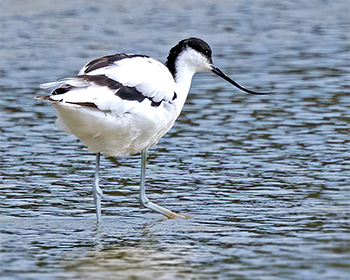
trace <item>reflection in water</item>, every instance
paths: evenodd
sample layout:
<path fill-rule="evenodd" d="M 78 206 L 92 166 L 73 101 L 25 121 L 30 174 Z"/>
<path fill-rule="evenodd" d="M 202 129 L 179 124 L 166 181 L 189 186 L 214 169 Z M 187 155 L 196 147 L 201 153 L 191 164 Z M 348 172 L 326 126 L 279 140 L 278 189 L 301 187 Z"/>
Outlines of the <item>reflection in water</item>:
<path fill-rule="evenodd" d="M 260 1 L 200 1 L 187 1 L 135 3 L 131 1 L 105 1 L 103 6 L 89 1 L 60 4 L 38 0 L 29 5 L 16 1 L 8 1 L 1 10 L 1 117 L 2 157 L 0 193 L 1 275 L 7 279 L 314 279 L 346 279 L 349 274 L 348 220 L 349 194 L 349 105 L 349 22 L 347 1 L 318 2 Z M 144 53 L 163 61 L 171 45 L 188 36 L 202 37 L 212 46 L 215 64 L 245 87 L 258 91 L 271 87 L 276 94 L 268 96 L 249 96 L 233 89 L 211 73 L 195 75 L 188 100 L 176 125 L 149 154 L 147 186 L 151 200 L 174 211 L 190 215 L 190 219 L 167 220 L 140 207 L 137 201 L 139 178 L 139 156 L 113 159 L 103 158 L 101 164 L 101 187 L 103 191 L 103 220 L 101 226 L 96 228 L 91 192 L 94 158 L 76 139 L 55 129 L 52 109 L 47 104 L 34 102 L 33 96 L 45 93 L 37 85 L 61 77 L 75 75 L 74 71 L 93 58 L 118 52 Z"/>

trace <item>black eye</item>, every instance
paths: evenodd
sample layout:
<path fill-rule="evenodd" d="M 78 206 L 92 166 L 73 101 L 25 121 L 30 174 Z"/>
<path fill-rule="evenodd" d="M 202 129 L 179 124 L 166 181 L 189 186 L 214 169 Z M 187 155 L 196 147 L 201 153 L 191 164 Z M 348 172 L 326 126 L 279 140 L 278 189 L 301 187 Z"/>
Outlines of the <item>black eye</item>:
<path fill-rule="evenodd" d="M 211 54 L 209 50 L 204 50 L 204 52 L 203 52 L 206 56 L 210 56 Z"/>

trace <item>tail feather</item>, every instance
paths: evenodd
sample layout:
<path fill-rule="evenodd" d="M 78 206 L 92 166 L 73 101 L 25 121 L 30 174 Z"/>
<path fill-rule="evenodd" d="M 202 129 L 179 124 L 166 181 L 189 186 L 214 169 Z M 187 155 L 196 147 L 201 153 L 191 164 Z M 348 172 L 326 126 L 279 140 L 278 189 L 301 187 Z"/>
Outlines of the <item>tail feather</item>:
<path fill-rule="evenodd" d="M 82 77 L 76 76 L 78 77 L 72 77 L 62 78 L 55 82 L 51 82 L 42 84 L 39 86 L 44 89 L 49 88 L 56 87 L 60 87 L 63 85 L 68 85 L 74 87 L 85 87 L 89 85 L 91 83 L 86 82 Z"/>
<path fill-rule="evenodd" d="M 39 100 L 43 100 L 47 98 L 49 96 L 47 95 L 43 95 L 39 96 L 35 96 L 34 99 Z"/>
<path fill-rule="evenodd" d="M 63 84 L 65 82 L 61 81 L 55 81 L 57 82 L 52 82 L 41 84 L 40 83 L 40 88 L 45 89 L 55 87 L 57 87 Z"/>
<path fill-rule="evenodd" d="M 40 83 L 40 88 L 44 89 L 56 87 L 57 88 L 50 93 L 52 94 L 48 95 L 35 96 L 37 97 L 33 98 L 37 100 L 42 100 L 57 101 L 50 98 L 50 95 L 51 95 L 54 95 L 66 93 L 68 91 L 72 88 L 83 88 L 89 86 L 89 84 L 85 80 L 78 76 L 76 77 L 71 77 L 59 79 L 58 81 L 41 84 Z"/>

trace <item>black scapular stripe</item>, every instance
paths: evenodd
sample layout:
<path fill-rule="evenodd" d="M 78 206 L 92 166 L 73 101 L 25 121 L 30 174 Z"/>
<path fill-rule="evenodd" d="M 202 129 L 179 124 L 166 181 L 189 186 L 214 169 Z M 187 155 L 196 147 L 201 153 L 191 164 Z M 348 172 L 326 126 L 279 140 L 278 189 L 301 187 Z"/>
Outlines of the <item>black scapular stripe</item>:
<path fill-rule="evenodd" d="M 123 84 L 116 81 L 104 75 L 79 75 L 75 77 L 75 78 L 104 87 L 108 87 L 110 89 L 114 91 L 117 96 L 124 100 L 136 101 L 141 102 L 146 98 L 151 101 L 151 106 L 158 107 L 164 100 L 158 101 L 154 101 L 152 97 L 145 96 L 139 91 L 134 87 L 124 86 Z M 52 93 L 52 95 L 63 94 L 76 87 L 68 84 L 63 84 L 62 86 L 56 89 Z M 68 103 L 80 105 L 82 106 L 98 108 L 96 104 L 92 102 L 66 102 Z M 173 95 L 172 102 L 177 98 L 177 95 L 174 91 L 174 97 Z"/>
<path fill-rule="evenodd" d="M 97 69 L 109 66 L 113 64 L 115 62 L 123 59 L 137 57 L 149 57 L 145 55 L 130 54 L 120 53 L 121 54 L 117 54 L 106 56 L 93 60 L 90 62 L 85 66 L 86 68 L 84 71 L 84 73 L 88 73 Z"/>
<path fill-rule="evenodd" d="M 124 100 L 130 100 L 135 101 L 142 102 L 146 97 L 134 87 L 125 86 L 122 84 L 104 75 L 80 75 L 76 78 L 80 78 L 86 81 L 94 83 L 100 86 L 104 86 L 116 91 L 115 94 Z"/>
<path fill-rule="evenodd" d="M 93 83 L 100 86 L 104 86 L 110 88 L 110 89 L 115 91 L 115 95 L 119 97 L 124 100 L 136 101 L 141 102 L 146 98 L 150 100 L 151 102 L 151 106 L 156 107 L 160 105 L 163 100 L 162 100 L 158 102 L 154 101 L 152 97 L 149 97 L 145 96 L 139 91 L 134 87 L 124 86 L 123 84 L 116 81 L 104 75 L 80 75 L 75 78 L 81 79 L 85 81 Z M 94 107 L 90 104 L 86 106 L 92 107 Z M 82 103 L 78 105 L 82 105 L 85 106 Z M 68 87 L 68 84 L 66 87 L 62 87 L 64 88 Z"/>

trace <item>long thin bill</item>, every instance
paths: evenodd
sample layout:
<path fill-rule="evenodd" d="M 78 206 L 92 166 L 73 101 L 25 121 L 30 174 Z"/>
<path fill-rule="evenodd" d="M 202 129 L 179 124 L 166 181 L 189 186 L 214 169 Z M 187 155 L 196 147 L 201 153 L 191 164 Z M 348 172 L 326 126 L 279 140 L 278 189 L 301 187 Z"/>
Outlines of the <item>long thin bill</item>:
<path fill-rule="evenodd" d="M 247 89 L 243 87 L 234 81 L 224 73 L 218 68 L 214 66 L 212 66 L 212 70 L 211 71 L 224 79 L 239 89 L 248 93 L 257 95 L 261 95 L 270 94 L 270 92 L 255 92 Z"/>

